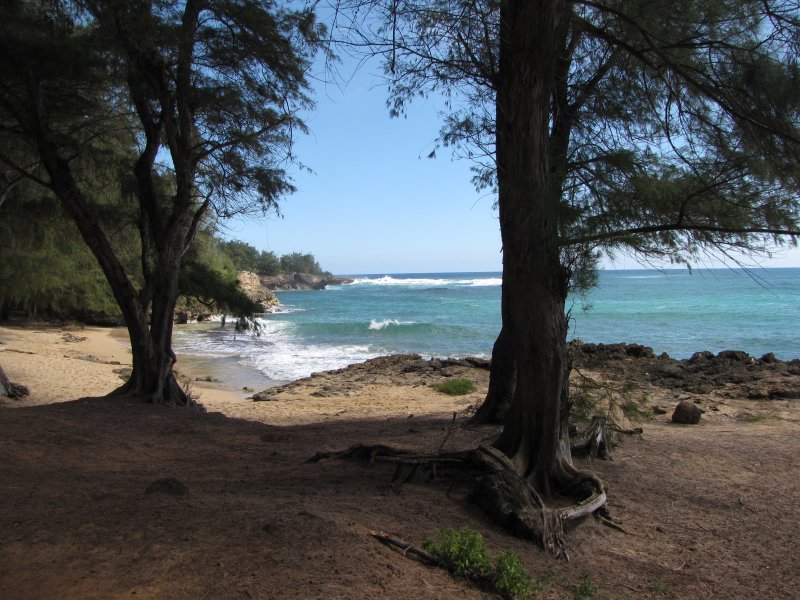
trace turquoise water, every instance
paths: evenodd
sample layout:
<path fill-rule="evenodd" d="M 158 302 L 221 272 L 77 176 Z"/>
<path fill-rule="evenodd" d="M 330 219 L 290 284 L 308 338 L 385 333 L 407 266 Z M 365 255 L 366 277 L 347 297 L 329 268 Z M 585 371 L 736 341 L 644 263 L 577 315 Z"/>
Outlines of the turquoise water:
<path fill-rule="evenodd" d="M 177 351 L 218 358 L 230 365 L 258 372 L 265 382 L 294 380 L 316 371 L 332 369 L 387 353 L 415 352 L 428 356 L 489 356 L 500 327 L 500 273 L 357 275 L 355 283 L 319 291 L 278 292 L 282 312 L 262 317 L 263 335 L 236 334 L 231 327 L 199 326 L 177 330 L 175 340 Z M 769 269 L 747 273 L 729 270 L 601 271 L 598 287 L 588 295 L 588 308 L 578 299 L 570 300 L 570 338 L 579 338 L 587 342 L 634 342 L 651 346 L 658 353 L 665 352 L 682 359 L 699 350 L 741 349 L 757 357 L 769 351 L 784 359 L 800 357 L 800 269 Z"/>

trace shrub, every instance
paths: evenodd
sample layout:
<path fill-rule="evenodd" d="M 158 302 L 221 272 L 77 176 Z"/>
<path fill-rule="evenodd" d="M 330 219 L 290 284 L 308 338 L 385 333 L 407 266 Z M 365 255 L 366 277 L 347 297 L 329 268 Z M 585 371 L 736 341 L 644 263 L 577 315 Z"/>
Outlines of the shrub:
<path fill-rule="evenodd" d="M 492 566 L 483 537 L 480 533 L 466 527 L 459 530 L 440 530 L 435 541 L 428 540 L 422 545 L 425 550 L 447 564 L 455 576 L 461 578 L 481 578 L 489 581 L 496 591 L 508 597 L 517 598 L 525 596 L 531 588 L 531 580 L 525 571 L 519 556 L 513 552 L 503 552 L 499 557 L 495 566 Z"/>
<path fill-rule="evenodd" d="M 497 564 L 493 572 L 492 579 L 494 586 L 498 591 L 514 598 L 524 597 L 528 592 L 531 586 L 531 580 L 524 568 L 518 555 L 515 552 L 507 551 L 502 553 L 498 559 Z"/>
<path fill-rule="evenodd" d="M 428 540 L 423 545 L 423 549 L 452 566 L 454 574 L 458 577 L 465 577 L 469 575 L 478 576 L 488 576 L 491 571 L 491 566 L 484 540 L 480 533 L 475 531 L 468 527 L 458 530 L 440 530 L 435 541 Z"/>
<path fill-rule="evenodd" d="M 451 378 L 432 386 L 435 390 L 445 394 L 454 396 L 467 394 L 476 390 L 475 385 L 469 380 L 461 378 Z"/>

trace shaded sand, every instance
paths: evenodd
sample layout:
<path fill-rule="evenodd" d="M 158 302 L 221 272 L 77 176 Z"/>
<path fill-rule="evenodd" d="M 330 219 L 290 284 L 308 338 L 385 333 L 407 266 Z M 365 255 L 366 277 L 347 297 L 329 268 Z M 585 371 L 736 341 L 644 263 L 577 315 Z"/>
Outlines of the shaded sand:
<path fill-rule="evenodd" d="M 393 465 L 336 461 L 306 462 L 315 452 L 341 449 L 355 443 L 383 443 L 418 451 L 466 448 L 492 440 L 497 427 L 465 427 L 465 410 L 485 384 L 486 369 L 443 363 L 432 366 L 414 359 L 376 361 L 360 367 L 319 375 L 264 394 L 262 402 L 242 401 L 235 392 L 199 390 L 210 414 L 102 398 L 47 404 L 43 402 L 106 392 L 117 385 L 115 366 L 76 358 L 71 350 L 125 363 L 125 350 L 114 338 L 102 349 L 86 331 L 70 332 L 90 340 L 64 343 L 61 332 L 0 328 L 0 362 L 13 380 L 33 388 L 32 400 L 0 404 L 0 597 L 4 600 L 144 598 L 161 599 L 411 599 L 488 598 L 484 593 L 381 545 L 367 534 L 383 529 L 419 545 L 439 528 L 469 525 L 483 534 L 491 551 L 516 550 L 531 575 L 550 575 L 537 599 L 571 599 L 581 578 L 589 576 L 600 598 L 796 598 L 800 583 L 797 555 L 800 550 L 800 452 L 799 398 L 800 372 L 789 368 L 725 367 L 726 375 L 676 376 L 684 367 L 616 356 L 603 366 L 589 362 L 580 368 L 615 385 L 639 377 L 636 391 L 645 408 L 670 406 L 683 397 L 697 402 L 706 411 L 699 426 L 672 426 L 666 414 L 646 418 L 643 436 L 625 439 L 610 462 L 579 459 L 578 466 L 594 470 L 609 484 L 609 509 L 626 531 L 613 530 L 589 518 L 567 533 L 572 561 L 554 561 L 528 541 L 516 539 L 487 520 L 468 499 L 466 481 L 440 471 L 434 480 L 421 473 L 406 485 L 392 483 Z M 432 393 L 429 383 L 449 375 L 467 375 L 480 389 L 468 398 L 453 399 Z M 174 476 L 188 488 L 186 495 L 146 491 L 155 480 Z M 55 384 L 36 389 L 55 374 Z M 459 411 L 455 428 L 451 429 L 453 411 Z"/>

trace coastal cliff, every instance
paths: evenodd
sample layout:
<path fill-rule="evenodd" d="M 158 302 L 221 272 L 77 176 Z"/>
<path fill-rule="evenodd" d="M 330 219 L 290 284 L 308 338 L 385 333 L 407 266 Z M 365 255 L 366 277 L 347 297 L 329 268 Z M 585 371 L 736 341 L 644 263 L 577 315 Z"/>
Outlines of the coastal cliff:
<path fill-rule="evenodd" d="M 298 290 L 323 290 L 329 285 L 339 285 L 352 283 L 353 279 L 336 277 L 331 275 L 318 275 L 306 273 L 287 273 L 273 276 L 263 275 L 247 271 L 243 271 L 238 273 L 238 282 L 245 294 L 265 312 L 280 304 L 273 292 L 277 291 Z"/>
<path fill-rule="evenodd" d="M 272 292 L 272 291 L 262 284 L 260 276 L 256 273 L 246 271 L 238 272 L 237 278 L 239 285 L 242 290 L 249 299 L 259 306 L 261 312 L 266 312 L 275 306 L 279 304 L 278 300 Z"/>

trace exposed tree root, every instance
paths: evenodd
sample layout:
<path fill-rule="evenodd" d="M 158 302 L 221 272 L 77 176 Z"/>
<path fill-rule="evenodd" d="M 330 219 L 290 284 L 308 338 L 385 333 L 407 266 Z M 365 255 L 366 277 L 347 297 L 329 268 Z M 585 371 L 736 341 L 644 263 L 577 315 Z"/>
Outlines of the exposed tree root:
<path fill-rule="evenodd" d="M 569 559 L 563 528 L 564 522 L 591 514 L 605 505 L 606 495 L 603 483 L 594 475 L 569 467 L 564 470 L 564 489 L 581 499 L 577 504 L 565 507 L 548 507 L 529 480 L 519 475 L 511 462 L 503 452 L 491 446 L 482 446 L 468 451 L 431 454 L 419 454 L 382 445 L 367 445 L 357 444 L 340 452 L 317 452 L 308 462 L 317 462 L 324 459 L 352 459 L 373 462 L 388 462 L 396 465 L 393 481 L 407 482 L 421 467 L 429 469 L 432 476 L 436 477 L 436 468 L 454 468 L 474 476 L 475 485 L 471 498 L 491 517 L 517 535 L 537 541 L 543 548 L 554 556 Z M 404 474 L 402 470 L 410 467 L 410 473 Z"/>
<path fill-rule="evenodd" d="M 25 397 L 29 395 L 29 390 L 26 386 L 9 381 L 1 366 L 0 367 L 0 396 L 6 396 L 13 399 L 17 399 Z"/>
<path fill-rule="evenodd" d="M 601 458 L 605 460 L 610 460 L 611 456 L 611 446 L 609 438 L 608 427 L 606 418 L 601 416 L 596 416 L 591 419 L 590 425 L 582 432 L 579 440 L 571 443 L 571 451 L 573 456 L 590 456 L 594 458 Z"/>
<path fill-rule="evenodd" d="M 112 391 L 108 396 L 113 397 L 143 400 L 148 403 L 173 407 L 187 408 L 205 412 L 205 407 L 197 401 L 196 395 L 192 393 L 187 379 L 182 386 L 175 373 L 171 373 L 166 379 L 160 391 L 154 392 L 143 391 L 139 386 L 135 372 L 133 372 L 124 384 Z"/>

